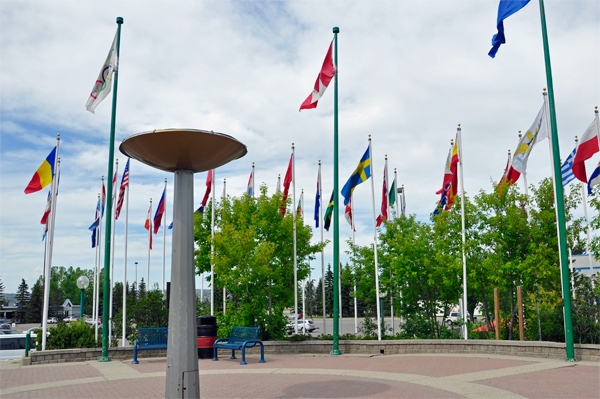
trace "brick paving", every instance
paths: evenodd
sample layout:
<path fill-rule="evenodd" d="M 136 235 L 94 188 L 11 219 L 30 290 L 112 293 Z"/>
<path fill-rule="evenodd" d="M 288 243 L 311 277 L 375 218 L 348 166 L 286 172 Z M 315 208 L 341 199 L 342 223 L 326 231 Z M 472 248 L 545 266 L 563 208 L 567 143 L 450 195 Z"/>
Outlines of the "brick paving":
<path fill-rule="evenodd" d="M 225 357 L 216 362 L 209 360 L 199 360 L 200 390 L 202 398 L 459 398 L 600 398 L 600 364 L 596 362 L 567 363 L 561 360 L 510 357 L 495 355 L 436 355 L 344 355 L 340 356 L 318 355 L 267 355 L 265 364 L 259 364 L 259 355 L 248 355 L 245 366 L 238 364 L 242 359 L 232 360 Z M 101 363 L 96 361 L 47 365 L 22 366 L 17 362 L 0 362 L 0 398 L 164 398 L 166 358 L 143 358 L 138 365 L 132 365 L 130 360 Z"/>

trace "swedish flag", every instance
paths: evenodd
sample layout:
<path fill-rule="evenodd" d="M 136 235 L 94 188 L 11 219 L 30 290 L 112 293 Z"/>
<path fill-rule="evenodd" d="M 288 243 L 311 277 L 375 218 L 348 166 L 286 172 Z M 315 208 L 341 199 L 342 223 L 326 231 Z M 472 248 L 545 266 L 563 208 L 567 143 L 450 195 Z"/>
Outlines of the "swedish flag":
<path fill-rule="evenodd" d="M 349 203 L 352 193 L 357 185 L 367 180 L 371 175 L 370 152 L 370 146 L 361 159 L 357 167 L 351 176 L 342 189 L 341 193 L 344 197 L 344 205 L 347 205 Z"/>
<path fill-rule="evenodd" d="M 328 231 L 331 223 L 333 211 L 334 211 L 334 193 L 333 191 L 324 217 L 324 227 L 326 231 Z"/>

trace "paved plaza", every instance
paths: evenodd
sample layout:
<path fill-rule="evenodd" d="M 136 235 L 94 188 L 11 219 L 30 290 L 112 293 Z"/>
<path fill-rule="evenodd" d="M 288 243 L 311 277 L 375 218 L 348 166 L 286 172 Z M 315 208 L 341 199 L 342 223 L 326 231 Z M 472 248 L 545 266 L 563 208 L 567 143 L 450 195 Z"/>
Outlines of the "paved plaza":
<path fill-rule="evenodd" d="M 247 355 L 247 365 L 240 365 L 240 358 L 232 360 L 225 357 L 216 362 L 209 360 L 199 360 L 201 398 L 600 398 L 600 362 L 583 362 L 572 363 L 558 360 L 486 355 L 436 355 L 343 355 L 339 356 L 321 355 L 267 355 L 265 364 L 258 364 L 259 356 Z M 16 398 L 164 398 L 166 358 L 142 359 L 138 365 L 131 364 L 131 360 L 101 363 L 96 361 L 27 366 L 21 366 L 19 361 L 0 361 L 0 395 L 1 399 Z"/>

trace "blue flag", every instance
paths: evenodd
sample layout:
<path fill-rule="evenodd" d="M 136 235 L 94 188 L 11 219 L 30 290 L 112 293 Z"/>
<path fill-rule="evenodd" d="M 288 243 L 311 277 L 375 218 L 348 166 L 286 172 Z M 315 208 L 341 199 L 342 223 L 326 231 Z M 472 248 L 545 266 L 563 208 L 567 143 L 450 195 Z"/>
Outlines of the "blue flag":
<path fill-rule="evenodd" d="M 347 205 L 350 201 L 350 199 L 355 187 L 359 184 L 367 180 L 371 176 L 370 157 L 370 147 L 368 147 L 367 150 L 361 159 L 357 167 L 342 189 L 341 193 L 344 198 L 344 205 Z"/>
<path fill-rule="evenodd" d="M 316 224 L 316 228 L 320 227 L 319 226 L 319 222 L 320 214 L 319 216 L 320 208 L 320 186 L 321 180 L 320 169 L 320 165 L 319 168 L 319 173 L 317 183 L 317 189 L 316 193 L 315 202 L 314 219 Z"/>
<path fill-rule="evenodd" d="M 566 187 L 570 182 L 576 178 L 574 174 L 573 173 L 572 168 L 574 160 L 576 153 L 576 148 L 575 148 L 565 161 L 561 168 L 562 180 L 563 187 Z"/>
<path fill-rule="evenodd" d="M 600 184 L 600 161 L 598 165 L 592 174 L 588 183 L 588 194 L 592 196 L 592 188 L 596 185 Z"/>
<path fill-rule="evenodd" d="M 528 4 L 530 0 L 500 0 L 498 11 L 497 24 L 498 33 L 493 36 L 492 41 L 492 48 L 488 54 L 490 57 L 494 58 L 501 44 L 503 44 L 506 42 L 504 32 L 503 20 L 520 10 L 526 5 Z"/>
<path fill-rule="evenodd" d="M 172 229 L 173 227 L 173 222 L 171 222 L 171 223 L 168 227 L 168 229 Z"/>

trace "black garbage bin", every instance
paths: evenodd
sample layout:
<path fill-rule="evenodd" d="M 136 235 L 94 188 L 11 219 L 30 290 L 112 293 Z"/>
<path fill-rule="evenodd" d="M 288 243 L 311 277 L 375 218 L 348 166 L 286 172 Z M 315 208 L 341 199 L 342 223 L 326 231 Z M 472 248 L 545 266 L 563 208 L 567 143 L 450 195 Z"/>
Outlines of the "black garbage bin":
<path fill-rule="evenodd" d="M 197 335 L 198 357 L 200 359 L 213 359 L 213 345 L 217 338 L 217 333 L 216 316 L 199 316 L 197 319 Z"/>

